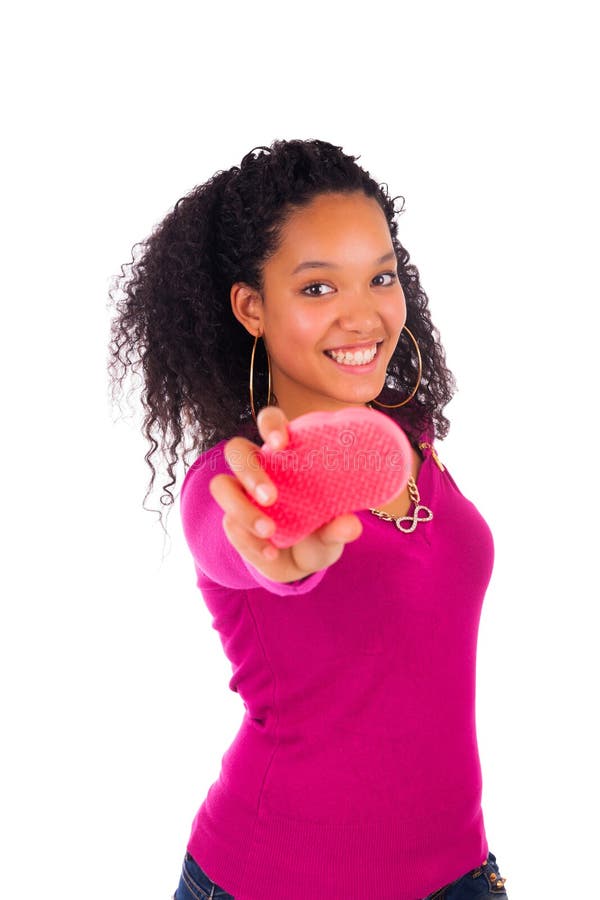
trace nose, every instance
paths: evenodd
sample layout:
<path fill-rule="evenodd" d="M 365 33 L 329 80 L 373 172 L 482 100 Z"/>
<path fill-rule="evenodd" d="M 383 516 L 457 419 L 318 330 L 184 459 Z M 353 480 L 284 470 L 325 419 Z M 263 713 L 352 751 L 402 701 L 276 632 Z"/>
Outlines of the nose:
<path fill-rule="evenodd" d="M 377 300 L 368 291 L 358 290 L 352 293 L 348 292 L 344 298 L 340 315 L 340 326 L 342 330 L 367 335 L 373 334 L 379 326 L 380 318 L 377 309 Z"/>

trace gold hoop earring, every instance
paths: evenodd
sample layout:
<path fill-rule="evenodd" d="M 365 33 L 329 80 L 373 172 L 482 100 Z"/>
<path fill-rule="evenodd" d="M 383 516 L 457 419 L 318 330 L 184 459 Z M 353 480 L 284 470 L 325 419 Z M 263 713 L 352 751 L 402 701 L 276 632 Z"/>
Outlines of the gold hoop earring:
<path fill-rule="evenodd" d="M 254 343 L 252 351 L 250 369 L 249 388 L 251 409 L 253 418 L 256 424 L 257 420 L 254 404 L 253 396 L 253 384 L 254 362 L 255 353 L 258 339 L 261 335 L 257 333 L 255 336 Z M 270 405 L 271 399 L 271 369 L 269 356 L 265 345 L 265 352 L 267 356 L 268 368 L 268 380 L 267 405 Z"/>
<path fill-rule="evenodd" d="M 408 328 L 404 326 L 403 330 L 407 330 L 406 331 L 414 343 L 418 360 L 418 378 L 417 383 L 410 395 L 405 400 L 398 404 L 390 405 L 380 402 L 374 399 L 372 402 L 380 406 L 387 408 L 397 408 L 404 405 L 410 401 L 418 389 L 422 375 L 422 360 L 418 344 L 414 336 Z"/>

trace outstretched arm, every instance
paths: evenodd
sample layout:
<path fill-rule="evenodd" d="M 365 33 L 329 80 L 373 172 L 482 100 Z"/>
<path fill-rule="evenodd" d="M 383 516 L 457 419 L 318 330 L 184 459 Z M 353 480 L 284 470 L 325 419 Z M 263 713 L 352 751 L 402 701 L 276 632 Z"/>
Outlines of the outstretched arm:
<path fill-rule="evenodd" d="M 360 521 L 354 514 L 344 514 L 330 521 L 291 547 L 275 548 L 267 538 L 274 530 L 274 522 L 268 515 L 268 506 L 276 500 L 276 487 L 257 463 L 255 454 L 259 447 L 245 438 L 235 437 L 221 447 L 214 448 L 202 456 L 187 473 L 181 492 L 181 510 L 184 533 L 198 568 L 212 580 L 226 586 L 245 588 L 263 587 L 276 594 L 305 593 L 313 589 L 322 579 L 327 569 L 340 558 L 346 542 L 355 540 L 363 530 Z M 279 450 L 287 443 L 287 419 L 279 407 L 265 407 L 260 412 L 256 420 L 261 436 L 266 442 L 274 432 L 280 432 L 282 440 Z M 266 535 L 261 535 L 257 529 L 257 519 L 265 518 L 271 525 Z M 264 507 L 264 515 L 260 514 L 246 496 L 248 490 Z M 265 503 L 255 490 L 259 485 L 270 489 L 269 499 Z M 273 559 L 263 553 L 266 547 L 275 552 Z"/>

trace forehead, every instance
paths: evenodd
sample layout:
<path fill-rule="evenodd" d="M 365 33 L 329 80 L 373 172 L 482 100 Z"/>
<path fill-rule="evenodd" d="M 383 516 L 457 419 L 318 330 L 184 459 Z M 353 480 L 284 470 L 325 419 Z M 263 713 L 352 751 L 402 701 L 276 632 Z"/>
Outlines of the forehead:
<path fill-rule="evenodd" d="M 364 247 L 369 256 L 377 255 L 378 247 L 380 255 L 392 246 L 388 223 L 382 208 L 374 198 L 368 197 L 361 192 L 349 194 L 323 194 L 316 197 L 306 206 L 292 211 L 281 232 L 280 253 L 287 255 L 297 256 L 318 251 L 323 252 L 328 246 L 333 254 L 337 249 L 348 248 L 353 252 L 360 246 Z"/>

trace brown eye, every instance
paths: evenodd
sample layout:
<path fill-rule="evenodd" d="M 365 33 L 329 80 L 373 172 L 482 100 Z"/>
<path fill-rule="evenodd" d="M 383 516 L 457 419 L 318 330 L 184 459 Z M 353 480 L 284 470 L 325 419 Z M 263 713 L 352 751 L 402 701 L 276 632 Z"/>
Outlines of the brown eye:
<path fill-rule="evenodd" d="M 313 288 L 324 287 L 328 286 L 323 283 L 313 283 L 302 289 L 301 293 L 305 293 L 312 290 Z M 309 296 L 315 297 L 319 297 L 324 295 L 321 293 L 310 293 Z"/>
<path fill-rule="evenodd" d="M 397 274 L 394 272 L 385 272 L 387 273 L 382 273 L 379 275 L 374 277 L 379 278 L 383 278 L 387 276 L 391 278 L 391 282 L 390 282 L 386 285 L 378 285 L 381 286 L 391 286 L 396 280 L 397 282 Z"/>

